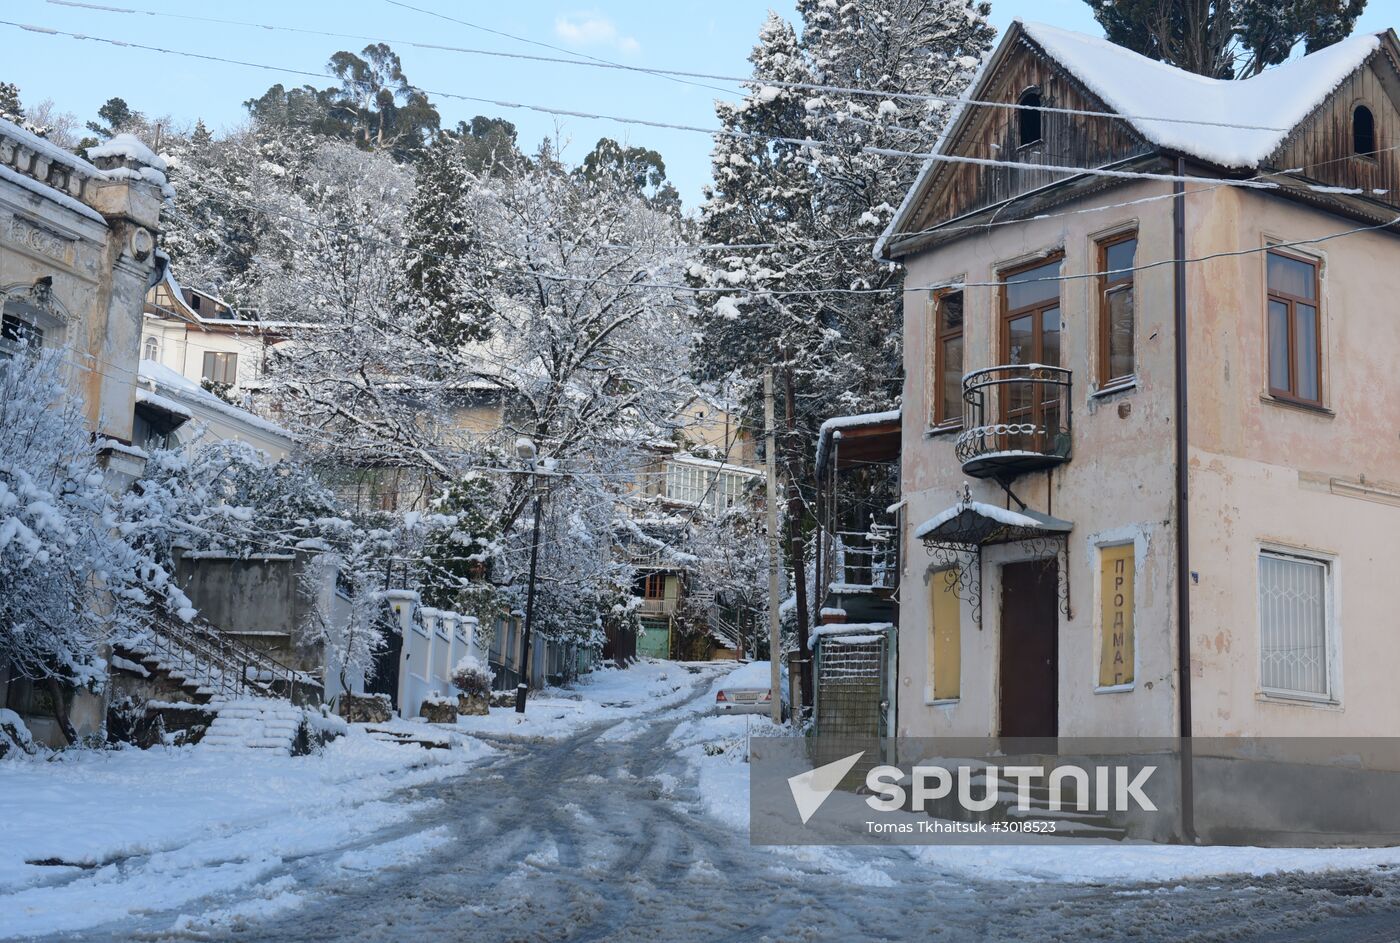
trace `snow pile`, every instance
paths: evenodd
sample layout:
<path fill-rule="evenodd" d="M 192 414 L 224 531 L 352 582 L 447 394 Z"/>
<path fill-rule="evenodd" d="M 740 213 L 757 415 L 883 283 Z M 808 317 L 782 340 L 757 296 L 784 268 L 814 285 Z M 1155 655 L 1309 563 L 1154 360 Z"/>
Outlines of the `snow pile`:
<path fill-rule="evenodd" d="M 745 689 L 755 689 L 768 690 L 771 686 L 771 661 L 754 661 L 742 665 L 724 676 L 722 687 L 726 690 Z M 781 667 L 780 675 L 786 692 L 787 672 L 786 667 Z"/>
<path fill-rule="evenodd" d="M 109 158 L 128 160 L 163 173 L 167 170 L 167 162 L 157 155 L 137 137 L 128 133 L 118 133 L 104 144 L 88 149 L 88 156 L 94 160 Z"/>

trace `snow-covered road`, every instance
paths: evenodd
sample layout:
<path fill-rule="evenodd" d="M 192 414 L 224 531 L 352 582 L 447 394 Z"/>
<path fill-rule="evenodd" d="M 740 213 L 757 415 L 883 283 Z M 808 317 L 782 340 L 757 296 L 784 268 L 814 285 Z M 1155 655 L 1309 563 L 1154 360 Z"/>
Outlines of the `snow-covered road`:
<path fill-rule="evenodd" d="M 669 666 L 671 678 L 685 686 L 675 697 L 612 701 L 608 716 L 558 739 L 522 739 L 486 732 L 500 752 L 486 763 L 452 777 L 411 787 L 399 795 L 416 813 L 369 838 L 287 859 L 248 887 L 168 911 L 148 913 L 83 935 L 81 939 L 406 940 L 826 941 L 831 940 L 1290 940 L 1355 941 L 1400 939 L 1400 873 L 1383 868 L 1305 876 L 1241 877 L 1150 884 L 1066 882 L 973 875 L 897 848 L 755 849 L 730 818 L 714 815 L 698 793 L 695 755 L 694 730 L 704 726 L 717 666 Z"/>

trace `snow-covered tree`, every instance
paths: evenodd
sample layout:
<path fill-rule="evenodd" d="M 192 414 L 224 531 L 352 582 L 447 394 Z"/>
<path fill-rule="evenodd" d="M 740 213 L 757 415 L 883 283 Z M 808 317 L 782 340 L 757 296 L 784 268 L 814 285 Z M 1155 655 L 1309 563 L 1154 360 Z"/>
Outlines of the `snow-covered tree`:
<path fill-rule="evenodd" d="M 140 542 L 131 539 L 122 508 L 108 486 L 84 418 L 83 399 L 68 387 L 61 352 L 35 352 L 0 361 L 0 648 L 17 674 L 48 686 L 58 721 L 70 741 L 75 737 L 64 712 L 59 684 L 94 684 L 101 678 L 100 646 L 115 634 L 137 628 L 155 607 L 186 619 L 193 614 L 188 600 L 173 583 L 170 570 Z"/>
<path fill-rule="evenodd" d="M 702 209 L 702 242 L 733 247 L 710 250 L 688 270 L 693 283 L 705 289 L 698 365 L 712 372 L 735 372 L 755 383 L 770 366 L 778 371 L 784 430 L 782 465 L 788 482 L 787 543 L 793 568 L 804 573 L 800 482 L 808 478 L 819 423 L 828 416 L 886 409 L 897 403 L 901 387 L 902 273 L 874 262 L 869 249 L 919 171 L 917 160 L 887 152 L 926 150 L 945 120 L 942 103 L 907 96 L 959 95 L 992 42 L 987 4 L 973 0 L 800 0 L 801 35 L 774 14 L 765 22 L 752 55 L 753 80 L 743 101 L 716 105 L 724 131 L 716 137 L 712 160 L 714 184 Z M 811 609 L 803 580 L 795 592 L 798 623 L 810 623 Z M 813 85 L 857 89 L 871 94 L 802 88 Z M 797 633 L 806 664 L 805 632 Z"/>

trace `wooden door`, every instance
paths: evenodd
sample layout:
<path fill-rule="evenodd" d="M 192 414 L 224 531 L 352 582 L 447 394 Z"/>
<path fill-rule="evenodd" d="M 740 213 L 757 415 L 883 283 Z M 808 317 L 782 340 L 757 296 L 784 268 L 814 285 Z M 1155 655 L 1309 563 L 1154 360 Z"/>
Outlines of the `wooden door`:
<path fill-rule="evenodd" d="M 1000 642 L 1000 735 L 1006 737 L 1056 737 L 1058 729 L 1058 607 L 1057 566 L 1054 561 L 1030 561 L 1003 565 L 1002 572 Z"/>

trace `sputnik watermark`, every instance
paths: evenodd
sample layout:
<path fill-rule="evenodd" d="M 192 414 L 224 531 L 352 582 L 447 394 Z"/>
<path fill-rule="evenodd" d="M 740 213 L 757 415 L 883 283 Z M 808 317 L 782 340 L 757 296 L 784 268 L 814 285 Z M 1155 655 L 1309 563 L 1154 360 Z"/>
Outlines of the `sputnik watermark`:
<path fill-rule="evenodd" d="M 896 766 L 876 766 L 867 773 L 864 785 L 871 794 L 865 801 L 875 811 L 925 811 L 927 802 L 943 800 L 952 794 L 956 784 L 956 802 L 968 812 L 987 812 L 1002 802 L 1002 778 L 1015 783 L 1016 809 L 1025 813 L 1033 808 L 1031 792 L 1033 781 L 1046 778 L 1046 768 L 1039 766 L 964 766 L 950 767 L 916 765 L 909 771 L 909 788 L 902 784 L 907 775 Z M 1141 810 L 1154 813 L 1158 808 L 1143 790 L 1157 766 L 1142 766 L 1135 771 L 1127 766 L 1095 766 L 1092 771 L 1081 766 L 1063 765 L 1051 769 L 1047 782 L 1047 809 L 1061 811 L 1067 791 L 1077 811 L 1091 810 L 1101 812 L 1129 812 L 1133 803 Z M 845 763 L 848 771 L 863 753 L 812 771 L 817 772 Z M 973 796 L 979 785 L 981 796 Z"/>
<path fill-rule="evenodd" d="M 1066 794 L 1072 796 L 1071 804 L 1076 811 L 1129 812 L 1134 804 L 1142 811 L 1155 812 L 1157 807 L 1143 790 L 1158 767 L 1096 766 L 1091 771 L 1083 766 L 1063 765 L 1051 769 L 1048 776 L 1043 766 L 1015 765 L 966 766 L 916 765 L 907 773 L 896 766 L 882 765 L 871 768 L 865 775 L 866 805 L 879 812 L 925 811 L 928 803 L 943 800 L 956 793 L 956 801 L 967 812 L 987 812 L 1004 800 L 1003 781 L 1015 784 L 1015 808 L 1022 813 L 1033 809 L 1032 789 L 1035 781 L 1046 780 L 1046 808 L 1053 812 L 1064 808 Z M 786 779 L 802 824 L 806 825 L 866 753 L 862 751 Z M 970 831 L 975 829 L 957 827 L 946 830 Z M 925 831 L 940 830 L 931 824 Z"/>

